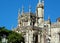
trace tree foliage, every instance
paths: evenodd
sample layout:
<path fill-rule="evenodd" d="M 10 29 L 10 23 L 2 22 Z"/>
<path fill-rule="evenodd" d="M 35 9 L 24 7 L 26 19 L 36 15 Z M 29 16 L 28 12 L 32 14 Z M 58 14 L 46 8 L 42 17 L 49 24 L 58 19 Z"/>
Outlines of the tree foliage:
<path fill-rule="evenodd" d="M 8 43 L 19 43 L 24 42 L 24 37 L 23 39 L 22 34 L 19 34 L 15 32 L 8 30 L 4 27 L 0 27 L 0 42 L 4 34 L 5 35 L 6 35 L 7 40 L 8 38 Z"/>

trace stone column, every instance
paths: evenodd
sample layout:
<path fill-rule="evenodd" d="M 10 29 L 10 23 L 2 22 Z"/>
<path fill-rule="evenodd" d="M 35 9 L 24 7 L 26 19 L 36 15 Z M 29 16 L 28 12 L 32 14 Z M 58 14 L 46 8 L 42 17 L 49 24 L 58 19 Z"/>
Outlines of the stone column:
<path fill-rule="evenodd" d="M 25 43 L 33 43 L 33 30 L 27 30 L 26 34 Z"/>
<path fill-rule="evenodd" d="M 41 43 L 41 37 L 39 36 L 41 36 L 39 31 L 38 33 L 38 43 Z"/>
<path fill-rule="evenodd" d="M 29 43 L 33 43 L 33 30 L 30 30 L 29 33 Z"/>
<path fill-rule="evenodd" d="M 45 43 L 44 40 L 44 35 L 42 31 L 41 36 L 41 43 Z"/>
<path fill-rule="evenodd" d="M 28 31 L 28 29 L 26 32 L 25 43 L 29 43 L 29 36 L 28 33 L 29 35 Z"/>

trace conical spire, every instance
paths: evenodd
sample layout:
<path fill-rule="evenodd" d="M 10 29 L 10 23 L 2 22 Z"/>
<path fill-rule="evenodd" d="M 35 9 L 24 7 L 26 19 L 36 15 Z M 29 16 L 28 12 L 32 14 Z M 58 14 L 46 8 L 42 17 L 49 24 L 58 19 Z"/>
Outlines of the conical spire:
<path fill-rule="evenodd" d="M 38 0 L 37 8 L 38 7 L 40 7 L 42 3 L 42 0 Z"/>
<path fill-rule="evenodd" d="M 21 16 L 20 13 L 20 9 L 19 7 L 18 14 L 18 27 L 20 27 L 20 20 Z"/>
<path fill-rule="evenodd" d="M 50 17 L 48 17 L 48 20 L 50 20 Z"/>
<path fill-rule="evenodd" d="M 18 14 L 20 14 L 20 7 L 18 10 Z"/>
<path fill-rule="evenodd" d="M 51 24 L 50 17 L 48 17 L 48 23 Z"/>
<path fill-rule="evenodd" d="M 20 9 L 19 7 L 18 14 L 18 20 L 20 17 Z"/>
<path fill-rule="evenodd" d="M 21 12 L 22 16 L 24 12 L 24 8 L 22 4 L 22 14 Z"/>
<path fill-rule="evenodd" d="M 29 4 L 29 14 L 31 11 L 31 6 Z"/>

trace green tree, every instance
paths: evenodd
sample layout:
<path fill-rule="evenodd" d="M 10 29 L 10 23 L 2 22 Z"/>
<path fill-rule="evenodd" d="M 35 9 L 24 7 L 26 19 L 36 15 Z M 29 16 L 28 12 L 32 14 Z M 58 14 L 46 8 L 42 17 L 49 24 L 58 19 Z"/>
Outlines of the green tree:
<path fill-rule="evenodd" d="M 8 30 L 4 27 L 0 27 L 0 36 L 6 35 L 7 37 L 9 34 L 9 30 Z"/>
<path fill-rule="evenodd" d="M 19 43 L 24 42 L 24 39 L 21 34 L 20 34 L 13 32 L 8 36 L 9 41 L 7 42 L 10 43 L 8 42 L 15 43 Z"/>
<path fill-rule="evenodd" d="M 8 38 L 8 43 L 19 43 L 23 42 L 24 43 L 24 37 L 23 39 L 22 34 L 19 34 L 10 30 L 8 30 L 4 27 L 0 27 L 0 43 L 1 43 L 1 38 L 2 40 L 3 35 L 6 35 L 7 40 Z"/>

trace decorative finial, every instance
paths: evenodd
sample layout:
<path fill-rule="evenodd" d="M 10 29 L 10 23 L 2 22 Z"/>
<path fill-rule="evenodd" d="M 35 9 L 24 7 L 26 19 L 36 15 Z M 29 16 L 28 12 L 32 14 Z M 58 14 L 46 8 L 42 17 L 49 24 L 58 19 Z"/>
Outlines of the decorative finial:
<path fill-rule="evenodd" d="M 20 17 L 20 9 L 19 7 L 18 14 L 18 20 Z"/>
<path fill-rule="evenodd" d="M 20 7 L 18 10 L 18 14 L 20 14 Z"/>
<path fill-rule="evenodd" d="M 44 0 L 41 1 L 44 3 Z"/>
<path fill-rule="evenodd" d="M 50 17 L 48 17 L 48 20 L 50 20 Z"/>
<path fill-rule="evenodd" d="M 31 12 L 31 6 L 29 4 L 29 12 Z"/>
<path fill-rule="evenodd" d="M 24 8 L 22 4 L 22 15 L 24 12 Z"/>
<path fill-rule="evenodd" d="M 48 23 L 51 24 L 51 21 L 49 16 L 48 19 Z"/>
<path fill-rule="evenodd" d="M 44 7 L 44 0 L 42 0 L 42 4 Z"/>
<path fill-rule="evenodd" d="M 39 3 L 41 3 L 41 0 L 39 0 Z"/>

